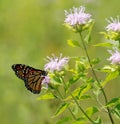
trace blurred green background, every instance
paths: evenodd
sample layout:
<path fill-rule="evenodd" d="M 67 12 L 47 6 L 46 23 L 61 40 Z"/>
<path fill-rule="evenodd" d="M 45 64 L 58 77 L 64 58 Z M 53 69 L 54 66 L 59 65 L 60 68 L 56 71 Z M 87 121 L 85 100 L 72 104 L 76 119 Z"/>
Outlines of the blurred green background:
<path fill-rule="evenodd" d="M 104 18 L 108 18 L 111 16 L 115 17 L 120 14 L 120 0 L 58 0 L 0 0 L 0 124 L 55 124 L 56 120 L 51 118 L 55 111 L 57 107 L 57 103 L 54 101 L 37 101 L 36 99 L 40 95 L 35 95 L 25 89 L 23 81 L 22 81 L 17 78 L 11 68 L 11 64 L 19 63 L 26 64 L 36 68 L 42 69 L 45 63 L 44 58 L 51 55 L 53 53 L 57 54 L 62 53 L 66 56 L 74 56 L 83 54 L 82 50 L 75 48 L 71 49 L 71 47 L 67 45 L 67 39 L 74 39 L 76 40 L 80 38 L 75 34 L 70 31 L 63 26 L 64 17 L 64 10 L 76 6 L 84 5 L 87 12 L 91 13 L 96 21 L 92 35 L 93 44 L 105 41 L 102 35 L 99 34 L 99 32 L 104 30 L 104 26 L 107 24 Z M 116 97 L 120 95 L 120 89 L 119 91 L 120 83 L 120 79 L 109 83 L 105 89 L 107 93 L 108 98 Z M 103 65 L 109 55 L 105 49 L 92 47 L 93 49 L 89 48 L 89 53 L 91 58 L 96 57 L 100 57 Z M 117 119 L 115 124 L 119 123 Z M 108 121 L 106 118 L 106 123 Z"/>

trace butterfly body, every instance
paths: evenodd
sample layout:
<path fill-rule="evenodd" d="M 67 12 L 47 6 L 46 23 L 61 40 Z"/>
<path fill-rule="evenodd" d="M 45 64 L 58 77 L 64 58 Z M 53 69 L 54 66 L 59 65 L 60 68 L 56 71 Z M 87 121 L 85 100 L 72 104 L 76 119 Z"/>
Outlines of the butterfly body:
<path fill-rule="evenodd" d="M 18 78 L 22 79 L 25 83 L 26 88 L 32 92 L 32 93 L 36 94 L 40 93 L 41 89 L 41 85 L 42 81 L 45 77 L 46 75 L 47 77 L 47 72 L 42 70 L 36 69 L 32 67 L 22 64 L 14 64 L 13 66 L 12 64 L 12 69 L 13 69 Z"/>

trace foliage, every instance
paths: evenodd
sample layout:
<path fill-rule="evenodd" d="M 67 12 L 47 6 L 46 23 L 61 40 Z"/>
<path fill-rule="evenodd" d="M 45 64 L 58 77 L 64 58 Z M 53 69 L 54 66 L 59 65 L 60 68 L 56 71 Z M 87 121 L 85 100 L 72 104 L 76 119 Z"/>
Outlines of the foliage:
<path fill-rule="evenodd" d="M 67 30 L 62 25 L 64 17 L 63 10 L 74 6 L 79 6 L 82 4 L 86 6 L 88 11 L 92 13 L 97 21 L 95 23 L 91 38 L 92 38 L 91 43 L 87 46 L 89 51 L 88 51 L 91 58 L 98 57 L 102 60 L 98 64 L 94 65 L 96 72 L 98 76 L 102 79 L 109 71 L 116 70 L 111 66 L 106 66 L 100 69 L 99 66 L 106 63 L 105 59 L 107 55 L 104 47 L 92 47 L 96 42 L 100 42 L 104 39 L 97 33 L 102 30 L 103 30 L 105 23 L 104 19 L 109 17 L 107 16 L 112 16 L 119 12 L 119 0 L 109 0 L 109 2 L 104 0 L 100 1 L 90 0 L 85 0 L 77 1 L 73 0 L 69 1 L 63 1 L 65 0 L 57 1 L 53 0 L 51 1 L 47 0 L 43 1 L 37 0 L 10 0 L 0 0 L 0 54 L 1 58 L 0 63 L 0 83 L 1 81 L 0 88 L 0 107 L 0 123 L 3 124 L 39 124 L 37 123 L 44 124 L 55 124 L 57 119 L 59 124 L 62 123 L 70 123 L 72 119 L 68 111 L 65 110 L 61 115 L 51 119 L 56 110 L 56 107 L 60 106 L 61 99 L 52 86 L 48 90 L 55 92 L 53 95 L 48 95 L 52 93 L 42 89 L 41 94 L 37 96 L 32 94 L 25 89 L 23 82 L 15 77 L 11 68 L 11 65 L 17 63 L 26 64 L 32 66 L 36 68 L 43 69 L 44 59 L 46 55 L 53 53 L 57 54 L 62 51 L 63 55 L 72 56 L 77 56 L 75 61 L 75 57 L 71 57 L 70 63 L 70 68 L 65 77 L 66 83 L 70 85 L 71 91 L 73 91 L 80 86 L 85 82 L 96 83 L 93 77 L 86 80 L 85 79 L 81 81 L 81 76 L 86 76 L 81 73 L 79 75 L 75 75 L 76 71 L 72 70 L 76 60 L 78 60 L 75 68 L 83 70 L 87 63 L 89 69 L 86 59 L 80 57 L 81 60 L 85 59 L 86 64 L 84 65 L 84 62 L 80 62 L 78 56 L 82 55 L 83 57 L 84 52 L 80 43 L 81 48 L 77 47 L 72 48 L 65 43 L 66 39 L 70 39 L 73 41 L 78 41 L 78 36 L 75 34 Z M 110 81 L 110 83 L 105 85 L 105 90 L 110 102 L 112 96 L 116 97 L 119 96 L 119 78 L 114 78 L 116 79 Z M 95 101 L 91 94 L 83 94 L 81 97 L 83 108 L 87 108 L 85 107 L 94 104 L 90 101 Z M 77 114 L 81 113 L 76 105 L 70 105 L 74 114 Z M 101 114 L 106 123 L 107 123 L 109 119 L 106 115 L 103 108 Z M 39 101 L 35 99 L 43 96 L 47 99 L 47 93 L 50 100 L 41 100 Z M 114 112 L 115 115 L 118 115 L 119 106 L 115 105 L 112 109 L 116 108 Z M 77 122 L 79 123 L 84 118 L 78 118 Z M 59 91 L 65 95 L 61 86 Z M 102 120 L 96 117 L 96 123 Z M 115 122 L 119 124 L 119 120 L 114 118 Z M 104 102 L 100 95 L 100 99 L 103 104 Z M 72 101 L 71 97 L 67 102 Z M 89 76 L 93 74 L 89 71 Z M 94 93 L 99 93 L 96 88 L 96 92 Z M 99 73 L 103 71 L 106 73 Z M 94 59 L 91 59 L 91 63 Z M 55 96 L 53 101 L 53 97 Z"/>
<path fill-rule="evenodd" d="M 88 45 L 91 45 L 91 33 L 93 29 L 94 21 L 87 16 L 90 14 L 87 14 L 83 11 L 85 11 L 84 7 L 77 8 L 73 7 L 73 10 L 71 9 L 69 14 L 66 10 L 66 20 L 67 24 L 65 24 L 69 29 L 80 36 L 80 41 L 74 40 L 68 40 L 68 44 L 72 47 L 77 47 L 84 50 L 87 56 L 69 57 L 69 64 L 68 62 L 68 58 L 64 57 L 64 58 L 59 57 L 49 58 L 48 66 L 49 68 L 48 72 L 48 76 L 51 78 L 51 82 L 49 84 L 48 90 L 49 94 L 42 95 L 37 99 L 52 99 L 50 98 L 55 99 L 62 101 L 61 102 L 56 112 L 53 117 L 57 117 L 63 114 L 67 110 L 69 111 L 73 118 L 69 118 L 65 115 L 64 114 L 65 118 L 63 120 L 56 122 L 59 124 L 71 121 L 71 124 L 75 124 L 79 123 L 80 124 L 84 123 L 101 124 L 105 123 L 99 113 L 101 113 L 103 108 L 106 112 L 105 116 L 109 116 L 109 123 L 113 124 L 115 123 L 113 117 L 114 114 L 119 120 L 120 118 L 120 99 L 118 98 L 112 98 L 109 102 L 104 88 L 111 80 L 113 80 L 119 77 L 120 73 L 120 53 L 116 50 L 116 52 L 111 52 L 112 56 L 108 59 L 111 63 L 107 65 L 103 65 L 100 69 L 94 67 L 101 62 L 99 57 L 97 58 L 91 59 L 88 52 Z M 110 49 L 118 49 L 120 48 L 120 41 L 117 47 L 116 45 L 116 48 L 115 47 L 114 43 L 100 43 L 93 46 L 100 47 L 104 47 Z M 88 107 L 86 107 L 81 103 L 88 100 L 92 101 L 96 100 L 98 104 L 91 104 L 90 103 Z M 106 75 L 104 78 L 98 77 L 96 73 L 96 70 Z M 119 26 L 120 22 L 118 21 L 119 22 L 113 21 L 113 23 L 118 24 L 118 27 L 113 28 L 113 30 L 118 28 L 120 31 Z M 104 105 L 102 102 L 100 98 L 99 97 L 102 93 L 104 100 Z M 77 87 L 72 88 L 75 83 Z M 71 66 L 70 62 L 72 62 L 74 66 Z M 114 42 L 117 42 L 115 37 Z M 90 75 L 90 71 L 92 74 L 94 75 Z M 71 77 L 67 76 L 71 74 Z M 120 33 L 118 32 L 119 35 L 120 37 Z M 84 18 L 82 18 L 83 16 L 84 14 Z M 67 67 L 66 69 L 66 65 L 67 63 Z M 86 27 L 88 28 L 83 28 Z"/>

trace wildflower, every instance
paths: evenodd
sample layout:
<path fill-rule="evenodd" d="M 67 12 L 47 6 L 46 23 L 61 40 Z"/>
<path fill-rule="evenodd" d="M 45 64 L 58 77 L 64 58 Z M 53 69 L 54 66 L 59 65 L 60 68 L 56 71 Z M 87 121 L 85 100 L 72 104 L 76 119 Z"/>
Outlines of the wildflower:
<path fill-rule="evenodd" d="M 114 19 L 111 17 L 109 18 L 111 19 L 106 21 L 109 23 L 105 28 L 107 31 L 120 32 L 120 24 L 119 17 L 118 15 L 116 19 Z"/>
<path fill-rule="evenodd" d="M 120 40 L 120 23 L 118 15 L 117 18 L 113 19 L 111 16 L 109 21 L 107 18 L 107 22 L 109 23 L 105 28 L 107 32 L 105 33 L 104 34 L 106 38 L 111 40 L 118 41 Z"/>
<path fill-rule="evenodd" d="M 108 60 L 111 61 L 111 64 L 120 64 L 120 52 L 116 50 L 115 51 L 115 52 L 109 50 L 108 52 L 112 55 Z"/>
<path fill-rule="evenodd" d="M 91 18 L 91 14 L 85 13 L 85 7 L 81 6 L 78 8 L 73 7 L 73 9 L 70 9 L 69 12 L 65 10 L 65 15 L 66 17 L 64 22 L 71 26 L 75 27 L 77 25 L 83 25 L 89 22 L 90 18 Z"/>
<path fill-rule="evenodd" d="M 42 80 L 42 84 L 46 84 L 46 88 L 48 88 L 48 85 L 50 81 L 50 77 L 48 76 L 44 76 L 44 79 Z"/>
<path fill-rule="evenodd" d="M 56 70 L 57 71 L 58 71 L 62 70 L 67 63 L 68 63 L 69 59 L 68 57 L 63 57 L 62 59 L 62 54 L 60 54 L 60 57 L 55 57 L 53 54 L 52 57 L 47 57 L 47 58 L 48 63 L 46 64 L 45 64 L 44 68 L 46 69 L 44 70 L 51 71 L 52 72 Z"/>

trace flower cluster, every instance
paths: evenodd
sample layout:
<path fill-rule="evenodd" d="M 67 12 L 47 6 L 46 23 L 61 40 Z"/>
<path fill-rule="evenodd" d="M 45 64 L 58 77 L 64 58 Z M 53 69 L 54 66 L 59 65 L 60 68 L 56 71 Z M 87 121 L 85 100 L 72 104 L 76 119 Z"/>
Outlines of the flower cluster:
<path fill-rule="evenodd" d="M 107 22 L 109 23 L 105 28 L 105 29 L 107 33 L 105 33 L 105 37 L 108 39 L 118 41 L 116 40 L 120 40 L 120 23 L 118 15 L 117 18 L 113 19 L 111 16 L 109 21 L 107 18 Z"/>
<path fill-rule="evenodd" d="M 47 65 L 46 63 L 44 67 L 46 71 L 50 71 L 51 72 L 55 71 L 59 71 L 63 69 L 65 65 L 69 62 L 69 58 L 67 57 L 63 57 L 62 59 L 62 54 L 60 54 L 60 57 L 56 57 L 55 55 L 52 55 L 52 57 L 47 57 L 48 64 L 47 62 Z"/>
<path fill-rule="evenodd" d="M 92 14 L 85 13 L 85 7 L 81 6 L 78 8 L 73 7 L 73 9 L 70 9 L 69 12 L 65 10 L 65 15 L 66 17 L 64 21 L 66 23 L 69 25 L 73 26 L 73 27 L 77 25 L 82 25 L 88 23 L 89 19 L 90 21 L 91 15 Z"/>
<path fill-rule="evenodd" d="M 113 19 L 111 16 L 109 21 L 108 19 L 107 21 L 109 24 L 104 28 L 108 31 L 120 32 L 120 23 L 118 15 L 116 19 Z"/>
<path fill-rule="evenodd" d="M 48 85 L 50 81 L 50 77 L 48 76 L 44 76 L 44 79 L 42 80 L 42 84 L 46 84 L 47 89 L 48 87 Z"/>
<path fill-rule="evenodd" d="M 120 64 L 120 52 L 116 50 L 115 51 L 115 52 L 109 50 L 109 52 L 112 56 L 107 60 L 111 61 L 111 64 Z"/>

